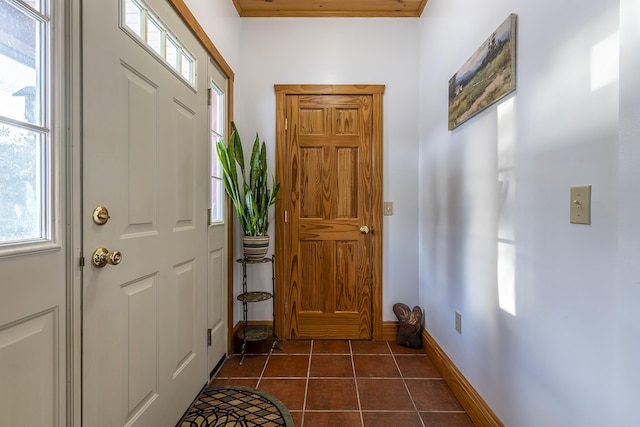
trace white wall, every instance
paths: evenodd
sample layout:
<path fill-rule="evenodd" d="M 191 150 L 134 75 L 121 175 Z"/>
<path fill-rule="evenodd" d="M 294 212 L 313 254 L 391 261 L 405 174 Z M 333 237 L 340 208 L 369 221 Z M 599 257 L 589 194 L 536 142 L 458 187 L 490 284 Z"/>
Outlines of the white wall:
<path fill-rule="evenodd" d="M 186 5 L 196 18 L 225 60 L 235 73 L 239 67 L 240 57 L 240 46 L 241 20 L 231 0 L 215 0 L 211 1 L 195 0 L 184 0 Z"/>
<path fill-rule="evenodd" d="M 640 163 L 640 79 L 640 20 L 640 3 L 636 0 L 620 0 L 620 31 L 621 44 L 620 67 L 620 130 L 619 153 L 619 252 L 620 278 L 617 288 L 616 324 L 613 332 L 616 342 L 613 352 L 616 359 L 612 368 L 617 386 L 615 396 L 618 403 L 617 411 L 620 415 L 617 425 L 624 426 L 640 425 L 640 415 L 637 410 L 640 379 L 640 369 L 637 364 L 640 359 L 640 322 L 637 317 L 640 298 L 640 263 L 637 258 L 640 251 L 640 229 L 637 220 L 640 209 L 640 173 L 637 168 Z"/>
<path fill-rule="evenodd" d="M 420 301 L 426 312 L 426 328 L 507 426 L 638 425 L 638 412 L 631 402 L 637 400 L 637 374 L 632 382 L 624 376 L 630 371 L 637 373 L 638 345 L 629 341 L 638 337 L 638 321 L 631 308 L 638 305 L 638 263 L 628 265 L 623 284 L 618 285 L 618 236 L 626 255 L 638 253 L 638 232 L 630 233 L 636 215 L 619 215 L 617 209 L 638 208 L 638 166 L 621 153 L 619 169 L 618 117 L 619 105 L 618 55 L 619 5 L 617 0 L 579 2 L 571 0 L 512 1 L 498 0 L 479 2 L 430 0 L 420 21 L 420 176 Z M 517 91 L 456 129 L 447 131 L 447 81 L 510 12 L 518 14 Z M 592 184 L 592 225 L 569 224 L 570 186 Z M 625 86 L 629 86 L 636 119 L 629 118 L 628 152 L 639 158 L 637 119 L 638 85 L 630 75 L 638 75 L 637 54 Z M 626 53 L 638 52 L 638 12 L 628 25 L 635 28 L 635 44 Z M 462 312 L 462 335 L 454 330 L 454 311 Z M 630 395 L 624 407 L 618 403 L 625 392 Z M 634 358 L 618 353 L 631 350 Z M 625 186 L 619 186 L 619 175 L 625 179 Z M 637 10 L 634 0 L 624 0 Z M 636 191 L 619 195 L 620 190 Z"/>
<path fill-rule="evenodd" d="M 269 164 L 275 167 L 275 99 L 274 84 L 324 84 L 328 83 L 341 84 L 370 83 L 386 85 L 384 104 L 384 178 L 383 198 L 394 202 L 394 216 L 384 217 L 383 225 L 383 319 L 396 320 L 391 308 L 395 302 L 418 303 L 417 237 L 416 232 L 418 207 L 417 202 L 417 129 L 416 125 L 418 102 L 416 88 L 418 65 L 416 56 L 418 19 L 242 19 L 241 60 L 236 76 L 235 116 L 245 147 L 252 143 L 256 131 L 267 144 Z M 256 319 L 270 319 L 270 306 L 257 304 L 250 317 Z M 262 282 L 270 285 L 270 278 L 265 273 Z"/>

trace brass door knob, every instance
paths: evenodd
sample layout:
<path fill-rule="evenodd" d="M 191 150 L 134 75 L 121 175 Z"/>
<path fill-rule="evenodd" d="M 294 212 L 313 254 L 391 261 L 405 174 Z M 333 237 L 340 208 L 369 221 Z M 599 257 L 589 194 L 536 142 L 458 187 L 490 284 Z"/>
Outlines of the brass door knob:
<path fill-rule="evenodd" d="M 113 265 L 119 265 L 122 259 L 122 255 L 120 251 L 117 250 L 109 252 L 106 248 L 102 247 L 95 250 L 92 256 L 92 264 L 97 268 L 102 268 L 108 264 Z"/>
<path fill-rule="evenodd" d="M 360 227 L 360 233 L 363 234 L 369 234 L 370 230 L 366 225 L 362 225 L 364 226 Z"/>

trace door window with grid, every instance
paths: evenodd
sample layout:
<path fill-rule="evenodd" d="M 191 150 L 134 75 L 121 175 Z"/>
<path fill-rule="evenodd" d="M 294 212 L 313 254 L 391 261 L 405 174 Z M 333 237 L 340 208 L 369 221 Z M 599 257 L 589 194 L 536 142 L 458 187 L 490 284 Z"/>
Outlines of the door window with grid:
<path fill-rule="evenodd" d="M 210 88 L 210 151 L 211 155 L 210 164 L 211 173 L 210 186 L 210 216 L 209 220 L 211 224 L 220 223 L 224 221 L 224 213 L 225 196 L 222 178 L 222 169 L 217 155 L 216 146 L 217 141 L 224 139 L 226 126 L 225 105 L 225 92 L 223 82 L 217 82 L 211 79 Z"/>
<path fill-rule="evenodd" d="M 52 165 L 51 161 L 52 145 L 50 126 L 50 30 L 50 2 L 46 0 L 0 0 L 0 244 L 0 248 L 14 245 L 51 239 Z"/>

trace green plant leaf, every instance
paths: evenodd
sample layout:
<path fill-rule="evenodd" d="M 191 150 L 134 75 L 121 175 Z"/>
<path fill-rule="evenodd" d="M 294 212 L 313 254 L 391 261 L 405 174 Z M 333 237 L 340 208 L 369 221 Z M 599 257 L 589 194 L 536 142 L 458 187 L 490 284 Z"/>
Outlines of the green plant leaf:
<path fill-rule="evenodd" d="M 232 151 L 236 161 L 238 165 L 239 165 L 243 175 L 244 180 L 244 173 L 245 169 L 243 148 L 239 133 L 236 126 L 234 122 L 231 123 L 232 128 L 232 132 L 229 143 L 230 147 L 234 147 L 229 151 Z"/>
<path fill-rule="evenodd" d="M 238 219 L 245 235 L 267 235 L 269 224 L 269 207 L 276 202 L 276 195 L 279 189 L 279 184 L 272 178 L 271 189 L 268 188 L 268 171 L 266 155 L 266 145 L 264 141 L 261 143 L 257 132 L 252 149 L 249 165 L 249 180 L 246 175 L 243 149 L 240 137 L 234 122 L 232 122 L 232 132 L 227 146 L 221 141 L 216 142 L 216 149 L 222 166 L 223 180 L 225 191 L 232 201 Z M 237 172 L 240 167 L 240 174 Z"/>

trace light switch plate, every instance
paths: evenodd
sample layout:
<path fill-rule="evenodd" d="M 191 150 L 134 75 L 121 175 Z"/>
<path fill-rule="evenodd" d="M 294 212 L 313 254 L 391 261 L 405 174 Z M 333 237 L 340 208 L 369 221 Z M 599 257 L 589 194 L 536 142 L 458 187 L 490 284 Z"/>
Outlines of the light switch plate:
<path fill-rule="evenodd" d="M 570 222 L 576 224 L 591 224 L 591 185 L 584 186 L 577 186 L 571 187 L 570 194 Z"/>
<path fill-rule="evenodd" d="M 460 334 L 462 334 L 462 323 L 461 325 L 462 320 L 461 318 L 462 316 L 460 312 L 459 311 L 455 311 L 455 330 Z"/>
<path fill-rule="evenodd" d="M 393 202 L 383 202 L 383 215 L 388 216 L 394 215 L 393 214 Z"/>

